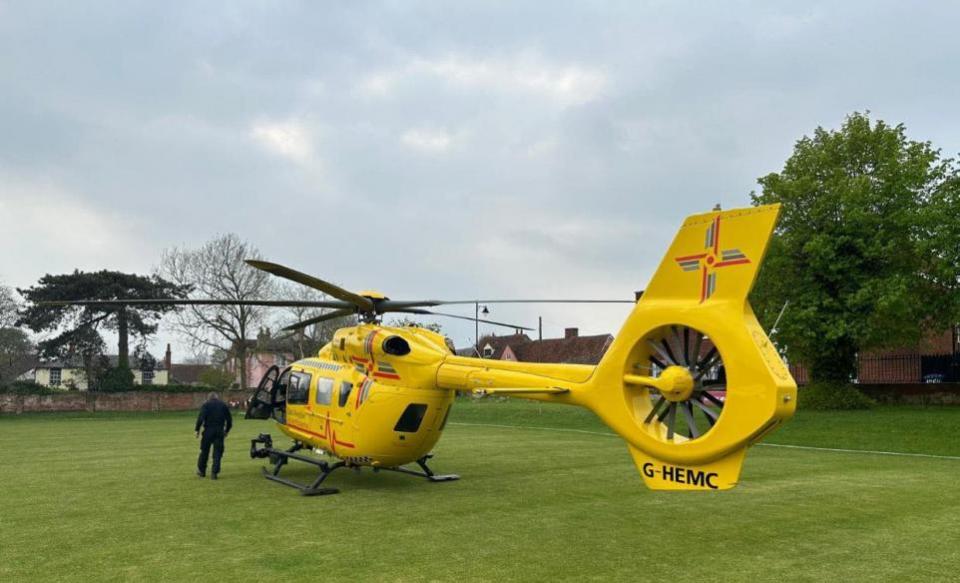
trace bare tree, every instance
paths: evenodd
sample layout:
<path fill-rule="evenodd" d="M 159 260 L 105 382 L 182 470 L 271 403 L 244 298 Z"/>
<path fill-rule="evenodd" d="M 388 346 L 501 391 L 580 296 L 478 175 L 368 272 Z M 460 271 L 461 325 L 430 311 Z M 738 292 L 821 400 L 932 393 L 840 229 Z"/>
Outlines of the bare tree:
<path fill-rule="evenodd" d="M 345 317 L 322 321 L 294 331 L 288 336 L 291 347 L 298 358 L 304 358 L 311 355 L 315 355 L 320 348 L 331 340 L 335 331 L 341 327 L 355 325 L 357 321 L 356 316 L 345 316 Z M 304 302 L 313 301 L 326 301 L 332 299 L 325 294 L 297 283 L 285 283 L 280 285 L 278 294 L 285 299 Z M 332 310 L 320 308 L 293 306 L 285 308 L 277 321 L 278 328 L 317 317 L 327 313 Z"/>
<path fill-rule="evenodd" d="M 18 311 L 19 304 L 12 289 L 4 285 L 0 285 L 0 328 L 5 328 L 12 327 L 18 318 Z"/>
<path fill-rule="evenodd" d="M 258 250 L 234 234 L 226 234 L 209 241 L 198 249 L 172 248 L 164 252 L 159 269 L 160 275 L 179 284 L 191 285 L 190 297 L 229 300 L 246 300 L 269 299 L 273 297 L 274 285 L 269 274 L 246 265 L 244 259 L 262 259 Z M 222 306 L 186 306 L 177 312 L 173 328 L 190 342 L 192 350 L 196 353 L 209 350 L 224 351 L 238 361 L 240 387 L 247 388 L 247 358 L 250 348 L 251 335 L 255 336 L 266 317 L 266 308 L 257 306 L 226 305 Z"/>

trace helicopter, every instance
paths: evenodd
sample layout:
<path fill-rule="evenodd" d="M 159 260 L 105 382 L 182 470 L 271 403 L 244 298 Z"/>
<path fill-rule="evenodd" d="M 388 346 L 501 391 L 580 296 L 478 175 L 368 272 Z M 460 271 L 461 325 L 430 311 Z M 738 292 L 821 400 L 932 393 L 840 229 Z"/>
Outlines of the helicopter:
<path fill-rule="evenodd" d="M 754 315 L 747 298 L 763 259 L 779 213 L 779 204 L 691 215 L 683 223 L 645 291 L 640 296 L 620 331 L 598 365 L 513 362 L 456 355 L 445 336 L 426 328 L 383 325 L 383 314 L 394 313 L 470 318 L 428 310 L 440 305 L 473 304 L 479 300 L 394 300 L 377 291 L 354 292 L 283 265 L 248 259 L 249 266 L 326 293 L 333 300 L 309 302 L 193 300 L 110 300 L 62 303 L 295 305 L 328 308 L 329 312 L 286 327 L 292 331 L 331 319 L 356 315 L 358 325 L 340 328 L 315 356 L 266 371 L 249 403 L 246 419 L 271 420 L 293 443 L 288 448 L 275 447 L 272 435 L 263 432 L 251 440 L 250 457 L 270 460 L 262 472 L 267 479 L 296 488 L 303 495 L 335 494 L 339 490 L 325 485 L 330 475 L 340 468 L 398 472 L 437 482 L 457 480 L 457 474 L 436 474 L 428 463 L 445 429 L 457 392 L 502 396 L 586 407 L 623 439 L 645 484 L 653 490 L 723 491 L 738 484 L 746 450 L 791 417 L 796 407 L 796 383 Z M 299 483 L 280 474 L 291 459 L 316 466 L 318 474 L 311 483 Z M 484 303 L 597 301 L 593 300 L 480 300 Z M 522 329 L 512 324 L 482 320 L 490 324 Z"/>

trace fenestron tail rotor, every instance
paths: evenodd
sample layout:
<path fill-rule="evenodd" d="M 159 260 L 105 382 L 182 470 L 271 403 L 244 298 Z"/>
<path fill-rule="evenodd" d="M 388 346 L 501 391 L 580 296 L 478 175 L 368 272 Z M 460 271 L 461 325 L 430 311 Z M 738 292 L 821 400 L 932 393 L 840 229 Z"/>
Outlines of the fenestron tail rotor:
<path fill-rule="evenodd" d="M 726 390 L 725 371 L 722 358 L 717 348 L 702 331 L 684 325 L 670 325 L 658 329 L 645 338 L 646 358 L 634 364 L 637 374 L 628 376 L 628 383 L 647 391 L 651 409 L 643 419 L 642 424 L 667 442 L 696 440 L 700 438 L 716 424 L 723 411 Z"/>

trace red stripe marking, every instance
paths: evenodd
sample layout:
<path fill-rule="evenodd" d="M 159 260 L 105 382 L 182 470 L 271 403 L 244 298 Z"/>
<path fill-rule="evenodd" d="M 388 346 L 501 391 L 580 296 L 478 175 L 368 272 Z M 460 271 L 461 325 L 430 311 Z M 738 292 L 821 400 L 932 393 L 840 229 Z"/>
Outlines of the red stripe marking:
<path fill-rule="evenodd" d="M 327 438 L 325 434 L 320 434 L 310 430 L 288 423 L 287 424 L 288 426 L 294 429 L 317 437 L 326 440 Z"/>
<path fill-rule="evenodd" d="M 357 363 L 362 364 L 369 364 L 370 361 L 366 359 L 359 358 L 354 356 L 350 356 L 351 360 Z"/>
<path fill-rule="evenodd" d="M 340 440 L 336 440 L 337 445 L 347 446 L 345 447 L 355 448 L 355 445 L 351 443 L 342 441 Z"/>
<path fill-rule="evenodd" d="M 715 220 L 714 227 L 714 242 L 713 251 L 715 255 L 718 254 L 719 240 L 720 216 L 718 215 Z"/>
<path fill-rule="evenodd" d="M 355 410 L 359 408 L 360 402 L 360 398 L 362 391 L 363 393 L 363 388 L 366 383 L 366 378 L 360 382 L 358 387 L 355 403 Z"/>
<path fill-rule="evenodd" d="M 706 298 L 707 284 L 707 278 L 708 274 L 706 265 L 702 269 L 702 284 L 700 300 L 701 304 Z"/>
<path fill-rule="evenodd" d="M 373 375 L 375 377 L 393 379 L 398 380 L 402 377 L 396 374 L 380 372 L 374 372 Z"/>
<path fill-rule="evenodd" d="M 743 259 L 739 259 L 720 262 L 715 264 L 714 267 L 717 268 L 733 265 L 744 264 L 750 263 L 750 259 L 744 258 Z"/>
<path fill-rule="evenodd" d="M 697 259 L 701 259 L 707 255 L 706 253 L 701 253 L 703 254 L 692 255 L 680 257 L 676 257 L 674 261 L 681 262 Z"/>

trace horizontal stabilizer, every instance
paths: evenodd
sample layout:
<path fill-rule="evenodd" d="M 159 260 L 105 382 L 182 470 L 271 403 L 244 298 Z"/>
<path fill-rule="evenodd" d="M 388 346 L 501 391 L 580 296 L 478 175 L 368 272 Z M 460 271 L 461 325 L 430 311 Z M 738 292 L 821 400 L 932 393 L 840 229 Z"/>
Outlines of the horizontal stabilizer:
<path fill-rule="evenodd" d="M 570 389 L 555 387 L 540 388 L 530 387 L 525 388 L 493 388 L 477 389 L 472 392 L 482 394 L 500 394 L 513 395 L 536 394 L 559 394 L 568 393 Z"/>

